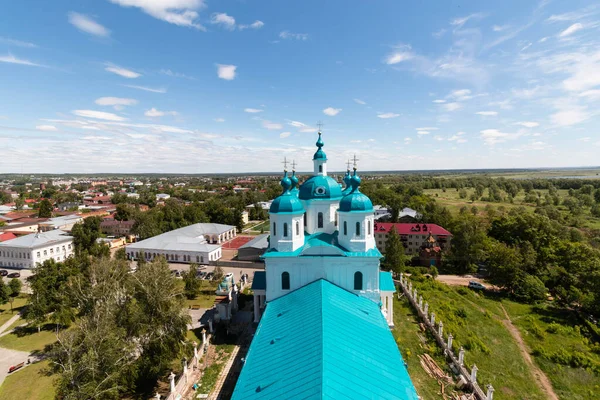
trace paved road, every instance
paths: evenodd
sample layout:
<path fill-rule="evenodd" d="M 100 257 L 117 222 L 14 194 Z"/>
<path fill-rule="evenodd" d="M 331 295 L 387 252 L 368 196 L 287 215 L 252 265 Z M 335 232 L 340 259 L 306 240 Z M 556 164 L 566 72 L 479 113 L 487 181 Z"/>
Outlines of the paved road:
<path fill-rule="evenodd" d="M 11 366 L 18 364 L 22 362 L 27 362 L 28 357 L 30 353 L 21 351 L 7 349 L 5 348 L 0 348 L 0 386 L 8 374 L 8 371 Z"/>

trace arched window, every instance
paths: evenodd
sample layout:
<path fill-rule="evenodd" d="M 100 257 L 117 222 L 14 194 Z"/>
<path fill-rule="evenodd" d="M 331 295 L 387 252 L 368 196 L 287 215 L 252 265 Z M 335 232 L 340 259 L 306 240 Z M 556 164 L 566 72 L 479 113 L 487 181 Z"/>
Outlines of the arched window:
<path fill-rule="evenodd" d="M 363 290 L 363 276 L 362 272 L 358 271 L 354 273 L 354 290 Z"/>
<path fill-rule="evenodd" d="M 356 233 L 355 231 L 356 236 L 360 236 L 361 235 L 361 231 L 360 222 L 356 222 Z"/>
<path fill-rule="evenodd" d="M 323 214 L 324 213 L 320 212 L 318 214 L 318 228 L 323 228 Z"/>
<path fill-rule="evenodd" d="M 285 223 L 283 225 L 283 236 L 286 237 L 288 236 L 288 225 L 289 224 Z"/>
<path fill-rule="evenodd" d="M 304 223 L 304 227 L 308 226 L 307 225 L 307 218 L 306 214 L 304 214 L 303 219 Z"/>
<path fill-rule="evenodd" d="M 368 230 L 368 235 L 371 235 L 371 228 L 372 226 L 370 221 L 367 222 Z"/>
<path fill-rule="evenodd" d="M 321 165 L 319 165 L 319 172 L 322 173 L 323 171 L 323 166 Z"/>
<path fill-rule="evenodd" d="M 275 236 L 277 235 L 276 230 L 276 224 L 274 221 L 273 226 L 273 235 Z"/>
<path fill-rule="evenodd" d="M 347 235 L 347 221 L 344 221 L 343 228 L 343 232 L 346 237 Z"/>
<path fill-rule="evenodd" d="M 281 276 L 282 291 L 283 290 L 289 290 L 290 288 L 290 276 L 289 272 L 283 272 Z"/>
<path fill-rule="evenodd" d="M 297 220 L 295 224 L 296 228 L 296 235 L 300 235 L 300 225 L 298 221 Z"/>

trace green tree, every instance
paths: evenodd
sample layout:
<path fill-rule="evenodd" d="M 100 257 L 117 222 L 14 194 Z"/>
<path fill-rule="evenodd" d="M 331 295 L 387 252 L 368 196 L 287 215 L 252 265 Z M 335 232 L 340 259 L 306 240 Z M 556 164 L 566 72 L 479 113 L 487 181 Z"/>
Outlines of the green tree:
<path fill-rule="evenodd" d="M 81 223 L 75 224 L 71 232 L 76 255 L 79 256 L 86 254 L 99 257 L 102 256 L 109 256 L 110 250 L 105 244 L 97 242 L 97 239 L 101 237 L 100 225 L 103 220 L 99 217 L 88 217 Z"/>
<path fill-rule="evenodd" d="M 388 234 L 385 249 L 384 268 L 393 272 L 398 273 L 403 272 L 405 268 L 406 259 L 405 252 L 402 242 L 399 235 L 393 227 Z"/>
<path fill-rule="evenodd" d="M 15 202 L 15 206 L 16 210 L 22 210 L 24 206 L 25 202 L 23 198 L 19 197 L 17 198 L 16 198 L 14 202 Z"/>
<path fill-rule="evenodd" d="M 9 299 L 11 307 L 11 314 L 13 310 L 13 303 L 15 298 L 19 296 L 21 289 L 22 285 L 21 281 L 18 278 L 14 278 L 9 281 L 7 293 L 8 292 L 9 294 Z"/>
<path fill-rule="evenodd" d="M 521 254 L 517 248 L 507 246 L 507 245 L 501 242 L 495 241 L 489 246 L 487 264 L 491 282 L 496 285 L 508 289 L 512 291 L 521 272 L 520 268 L 523 260 Z"/>
<path fill-rule="evenodd" d="M 8 302 L 9 300 L 10 292 L 10 288 L 6 285 L 5 284 L 3 278 L 0 277 L 0 304 L 4 304 Z"/>
<path fill-rule="evenodd" d="M 52 203 L 47 199 L 45 199 L 40 202 L 38 213 L 38 217 L 41 218 L 51 218 L 52 216 L 53 208 Z"/>
<path fill-rule="evenodd" d="M 132 217 L 133 211 L 129 205 L 120 203 L 122 204 L 117 204 L 114 218 L 119 221 L 127 221 L 131 219 Z"/>
<path fill-rule="evenodd" d="M 546 288 L 544 284 L 538 277 L 529 274 L 521 275 L 515 284 L 513 294 L 516 299 L 523 302 L 533 302 L 543 300 L 546 298 Z"/>
<path fill-rule="evenodd" d="M 196 264 L 191 264 L 189 270 L 183 273 L 184 288 L 184 292 L 185 296 L 189 299 L 194 299 L 200 294 L 202 282 L 197 276 L 198 269 Z"/>
<path fill-rule="evenodd" d="M 476 264 L 485 260 L 488 243 L 487 230 L 485 220 L 466 212 L 462 212 L 457 216 L 451 229 L 453 235 L 448 261 L 456 273 L 463 274 L 475 271 L 477 268 Z"/>
<path fill-rule="evenodd" d="M 222 267 L 218 266 L 216 266 L 213 271 L 213 281 L 218 281 L 222 280 L 224 276 L 224 272 Z"/>

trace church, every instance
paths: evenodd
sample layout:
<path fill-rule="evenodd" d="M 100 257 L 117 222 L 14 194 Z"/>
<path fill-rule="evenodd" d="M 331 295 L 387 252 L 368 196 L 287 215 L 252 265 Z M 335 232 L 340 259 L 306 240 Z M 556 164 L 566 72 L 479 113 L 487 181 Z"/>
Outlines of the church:
<path fill-rule="evenodd" d="M 344 187 L 327 174 L 327 159 L 320 130 L 313 159 L 314 174 L 300 185 L 294 170 L 290 177 L 286 170 L 281 181 L 282 193 L 270 205 L 270 235 L 267 249 L 264 255 L 265 271 L 255 272 L 253 283 L 255 321 L 258 325 L 233 394 L 233 399 L 419 399 L 390 329 L 393 325 L 393 299 L 395 288 L 391 274 L 380 270 L 381 252 L 376 248 L 374 226 L 375 220 L 372 202 L 360 189 L 361 180 L 355 164 L 352 174 L 348 169 L 344 178 Z"/>

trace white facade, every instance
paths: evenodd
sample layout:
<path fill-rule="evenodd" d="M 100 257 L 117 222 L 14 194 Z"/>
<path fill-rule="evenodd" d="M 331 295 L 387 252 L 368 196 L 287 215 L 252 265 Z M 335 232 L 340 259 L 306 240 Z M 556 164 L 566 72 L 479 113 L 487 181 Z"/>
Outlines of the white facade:
<path fill-rule="evenodd" d="M 338 238 L 340 245 L 352 251 L 363 252 L 376 247 L 373 229 L 374 223 L 374 215 L 372 212 L 366 213 L 361 213 L 353 212 L 349 213 L 345 212 L 339 212 L 339 220 L 340 228 Z"/>
<path fill-rule="evenodd" d="M 271 225 L 270 229 L 271 239 L 271 247 L 282 252 L 292 252 L 300 248 L 304 243 L 304 230 L 303 223 L 304 219 L 302 214 L 271 214 L 270 217 Z"/>
<path fill-rule="evenodd" d="M 31 234 L 0 243 L 0 266 L 6 267 L 31 269 L 38 264 L 50 259 L 60 262 L 65 260 L 73 254 L 73 237 L 67 236 L 65 232 L 58 230 L 48 232 Z"/>
<path fill-rule="evenodd" d="M 338 218 L 337 211 L 339 207 L 339 200 L 327 200 L 321 199 L 319 200 L 308 200 L 310 201 L 301 200 L 306 211 L 305 218 L 305 228 L 307 233 L 311 234 L 319 232 L 323 232 L 332 234 L 338 229 L 337 224 Z M 319 224 L 321 220 L 323 224 Z"/>

